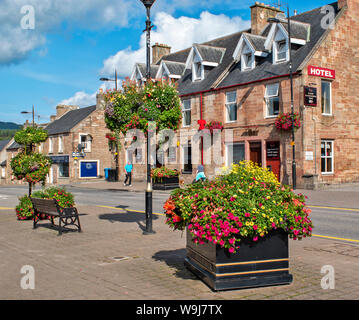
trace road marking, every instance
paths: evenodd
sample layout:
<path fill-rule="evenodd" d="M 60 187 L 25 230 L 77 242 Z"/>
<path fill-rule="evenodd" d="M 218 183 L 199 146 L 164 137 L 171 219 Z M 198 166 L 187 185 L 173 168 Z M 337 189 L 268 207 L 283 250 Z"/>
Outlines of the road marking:
<path fill-rule="evenodd" d="M 359 209 L 348 208 L 344 208 L 328 207 L 320 206 L 316 206 L 312 205 L 314 206 L 309 205 L 308 207 L 313 208 L 329 209 L 332 210 L 339 210 L 350 211 L 359 212 Z"/>
<path fill-rule="evenodd" d="M 115 207 L 107 206 L 97 205 L 97 207 L 107 208 L 112 209 L 120 210 L 124 210 L 128 212 L 143 213 L 145 213 L 145 211 L 134 210 L 130 209 L 126 209 Z M 165 214 L 161 213 L 157 213 L 153 212 L 154 216 L 155 215 L 165 216 Z"/>
<path fill-rule="evenodd" d="M 0 207 L 0 210 L 10 210 L 14 209 L 14 208 Z"/>
<path fill-rule="evenodd" d="M 330 239 L 335 240 L 339 240 L 343 241 L 354 242 L 359 243 L 359 240 L 352 239 L 348 239 L 336 237 L 326 236 L 313 234 L 312 236 L 315 237 Z"/>

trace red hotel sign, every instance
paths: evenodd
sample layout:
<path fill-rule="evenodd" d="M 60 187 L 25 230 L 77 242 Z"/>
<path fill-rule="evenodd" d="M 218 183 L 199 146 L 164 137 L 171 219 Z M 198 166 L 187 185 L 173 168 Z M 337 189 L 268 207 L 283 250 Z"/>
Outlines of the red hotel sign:
<path fill-rule="evenodd" d="M 334 70 L 323 68 L 312 66 L 308 66 L 308 75 L 311 76 L 323 77 L 324 78 L 335 79 L 335 70 Z"/>

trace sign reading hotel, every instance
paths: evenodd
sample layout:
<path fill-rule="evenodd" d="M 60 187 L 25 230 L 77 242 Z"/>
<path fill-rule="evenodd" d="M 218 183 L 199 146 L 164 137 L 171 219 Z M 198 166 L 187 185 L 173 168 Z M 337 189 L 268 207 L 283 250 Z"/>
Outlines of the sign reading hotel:
<path fill-rule="evenodd" d="M 326 78 L 331 79 L 335 79 L 335 70 L 334 70 L 323 68 L 312 66 L 308 66 L 308 75 L 310 76 L 314 76 Z"/>

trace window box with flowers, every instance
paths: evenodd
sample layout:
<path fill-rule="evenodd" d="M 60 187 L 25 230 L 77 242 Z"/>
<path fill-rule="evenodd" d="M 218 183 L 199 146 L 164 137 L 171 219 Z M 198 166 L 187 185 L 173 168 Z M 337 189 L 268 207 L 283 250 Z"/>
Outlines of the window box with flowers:
<path fill-rule="evenodd" d="M 179 188 L 179 172 L 175 169 L 170 169 L 164 166 L 159 168 L 153 169 L 151 171 L 151 175 L 153 182 L 153 189 L 156 190 L 169 190 Z"/>
<path fill-rule="evenodd" d="M 292 122 L 293 124 L 292 118 L 292 114 L 290 113 L 283 113 L 279 114 L 276 120 L 275 125 L 278 130 L 287 131 L 292 130 Z M 296 130 L 300 128 L 301 126 L 300 118 L 298 113 L 295 113 L 294 116 L 294 129 Z"/>
<path fill-rule="evenodd" d="M 286 284 L 292 283 L 292 276 L 289 272 L 289 262 L 288 237 L 296 240 L 311 236 L 313 226 L 309 217 L 310 209 L 305 207 L 305 196 L 295 194 L 288 186 L 281 186 L 273 173 L 250 162 L 243 161 L 212 181 L 208 181 L 200 185 L 195 184 L 173 191 L 164 206 L 167 219 L 166 223 L 175 230 L 187 230 L 187 256 L 185 260 L 186 267 L 194 273 L 214 291 Z"/>

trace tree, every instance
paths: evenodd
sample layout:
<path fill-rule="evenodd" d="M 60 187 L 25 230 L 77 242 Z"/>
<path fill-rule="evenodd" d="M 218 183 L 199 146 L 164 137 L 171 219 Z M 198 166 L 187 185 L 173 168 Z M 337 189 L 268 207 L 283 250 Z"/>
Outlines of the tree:
<path fill-rule="evenodd" d="M 47 132 L 41 128 L 28 127 L 16 133 L 14 139 L 21 147 L 21 151 L 11 160 L 10 164 L 13 174 L 17 179 L 26 181 L 29 185 L 29 198 L 31 195 L 33 186 L 37 183 L 41 183 L 44 185 L 46 181 L 46 177 L 49 172 L 52 162 L 50 158 L 40 153 L 34 151 L 34 146 L 46 140 L 48 136 Z"/>

